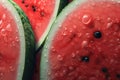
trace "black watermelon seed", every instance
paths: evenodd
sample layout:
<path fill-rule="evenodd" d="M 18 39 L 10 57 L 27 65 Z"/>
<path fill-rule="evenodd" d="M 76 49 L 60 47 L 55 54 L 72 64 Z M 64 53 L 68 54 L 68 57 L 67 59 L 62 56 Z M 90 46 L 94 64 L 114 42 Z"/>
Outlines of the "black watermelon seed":
<path fill-rule="evenodd" d="M 81 56 L 81 61 L 85 62 L 89 62 L 89 57 L 87 56 L 83 56 L 82 58 Z"/>
<path fill-rule="evenodd" d="M 120 78 L 120 74 L 117 74 L 116 76 L 119 80 Z"/>
<path fill-rule="evenodd" d="M 32 6 L 33 11 L 35 12 L 36 11 L 36 7 L 34 6 Z"/>
<path fill-rule="evenodd" d="M 25 5 L 25 7 L 28 7 L 28 5 Z"/>
<path fill-rule="evenodd" d="M 109 70 L 105 67 L 104 66 L 101 70 L 103 71 L 101 72 L 107 73 L 108 71 Z"/>
<path fill-rule="evenodd" d="M 23 5 L 25 2 L 26 1 L 22 0 Z"/>
<path fill-rule="evenodd" d="M 94 33 L 94 37 L 97 38 L 101 38 L 102 36 L 101 32 L 99 31 L 95 31 Z"/>

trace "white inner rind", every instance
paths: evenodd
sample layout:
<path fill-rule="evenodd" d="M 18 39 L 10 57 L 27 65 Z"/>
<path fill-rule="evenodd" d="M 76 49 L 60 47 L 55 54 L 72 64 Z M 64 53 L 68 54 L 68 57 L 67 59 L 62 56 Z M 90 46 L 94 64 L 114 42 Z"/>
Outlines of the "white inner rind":
<path fill-rule="evenodd" d="M 18 66 L 17 75 L 17 79 L 15 80 L 22 80 L 23 73 L 24 69 L 25 61 L 25 52 L 26 48 L 25 45 L 26 47 L 25 43 L 25 39 L 23 26 L 21 20 L 21 19 L 18 13 L 12 4 L 7 0 L 0 0 L 0 5 L 1 5 L 9 11 L 12 15 L 12 16 L 14 19 L 17 25 L 19 35 L 20 39 L 19 37 L 20 41 L 20 51 L 19 55 L 20 53 Z"/>
<path fill-rule="evenodd" d="M 49 63 L 47 62 L 48 60 L 49 53 L 52 43 L 52 39 L 54 39 L 54 37 L 59 29 L 60 27 L 59 26 L 63 23 L 67 16 L 68 15 L 74 10 L 79 6 L 77 5 L 79 5 L 85 2 L 86 1 L 88 0 L 75 0 L 69 4 L 70 5 L 64 8 L 66 9 L 63 9 L 63 10 L 57 18 L 53 25 L 54 26 L 52 26 L 47 39 L 45 44 L 41 57 L 42 55 L 40 65 L 40 80 L 49 80 L 47 79 L 51 80 L 53 80 L 49 78 L 48 75 L 49 74 L 48 71 L 50 71 L 49 68 Z"/>
<path fill-rule="evenodd" d="M 46 28 L 45 32 L 43 34 L 40 38 L 37 44 L 36 45 L 36 50 L 39 48 L 45 39 L 53 23 L 56 18 L 58 11 L 60 3 L 60 0 L 55 0 L 55 3 L 54 10 L 51 17 L 47 27 Z"/>

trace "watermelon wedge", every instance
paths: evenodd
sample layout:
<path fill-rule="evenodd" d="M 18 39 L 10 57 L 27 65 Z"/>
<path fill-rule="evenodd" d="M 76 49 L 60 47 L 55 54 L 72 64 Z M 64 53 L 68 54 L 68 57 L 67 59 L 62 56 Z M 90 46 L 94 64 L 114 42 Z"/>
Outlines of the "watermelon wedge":
<path fill-rule="evenodd" d="M 0 50 L 0 80 L 31 80 L 31 76 L 32 76 L 34 60 L 35 56 L 34 57 L 35 47 L 35 43 L 33 33 L 31 27 L 27 18 L 24 14 L 22 10 L 13 2 L 9 0 L 0 0 L 0 45 L 1 43 Z"/>
<path fill-rule="evenodd" d="M 74 0 L 62 11 L 54 23 L 50 31 L 43 50 L 42 53 L 41 61 L 40 66 L 40 80 L 120 80 L 120 0 Z"/>
<path fill-rule="evenodd" d="M 33 31 L 34 31 L 36 42 L 36 49 L 38 49 L 41 45 L 45 39 L 47 35 L 49 30 L 50 30 L 50 28 L 56 17 L 58 13 L 59 12 L 61 11 L 63 7 L 67 4 L 67 1 L 65 0 L 14 0 L 23 10 L 29 19 L 32 26 Z"/>

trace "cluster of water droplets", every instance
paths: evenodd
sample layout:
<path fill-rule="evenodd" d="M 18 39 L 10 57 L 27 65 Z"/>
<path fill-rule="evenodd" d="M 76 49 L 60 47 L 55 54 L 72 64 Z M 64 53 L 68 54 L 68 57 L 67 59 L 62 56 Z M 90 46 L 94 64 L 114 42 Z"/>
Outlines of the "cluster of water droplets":
<path fill-rule="evenodd" d="M 3 14 L 1 19 L 0 19 L 0 37 L 2 37 L 5 41 L 7 41 L 7 32 L 10 32 L 12 29 L 11 29 L 11 24 L 10 23 L 7 23 L 7 25 L 5 25 L 6 23 L 5 23 L 5 19 L 6 19 L 6 14 Z M 5 24 L 4 23 L 5 23 Z"/>

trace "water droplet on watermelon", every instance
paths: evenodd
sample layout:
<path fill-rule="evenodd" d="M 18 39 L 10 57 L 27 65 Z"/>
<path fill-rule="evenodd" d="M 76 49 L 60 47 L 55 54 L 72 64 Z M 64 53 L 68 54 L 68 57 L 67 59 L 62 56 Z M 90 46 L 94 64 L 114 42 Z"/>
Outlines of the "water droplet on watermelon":
<path fill-rule="evenodd" d="M 69 13 L 65 13 L 65 16 L 69 15 L 67 14 Z"/>
<path fill-rule="evenodd" d="M 48 49 L 48 46 L 46 44 L 45 48 Z"/>
<path fill-rule="evenodd" d="M 113 23 L 112 22 L 108 22 L 110 23 L 107 23 L 107 28 L 109 29 L 111 27 Z"/>
<path fill-rule="evenodd" d="M 78 27 L 75 25 L 73 25 L 73 28 L 76 29 Z"/>
<path fill-rule="evenodd" d="M 50 75 L 51 75 L 51 72 L 48 71 L 47 74 Z"/>
<path fill-rule="evenodd" d="M 116 41 L 120 41 L 119 37 L 118 39 L 117 37 Z"/>
<path fill-rule="evenodd" d="M 11 24 L 8 24 L 6 27 L 7 32 L 8 31 L 12 31 Z"/>
<path fill-rule="evenodd" d="M 109 16 L 107 19 L 108 22 L 111 22 L 112 20 Z"/>
<path fill-rule="evenodd" d="M 91 34 L 89 33 L 84 34 L 88 37 L 86 38 L 90 38 Z"/>
<path fill-rule="evenodd" d="M 57 58 L 60 62 L 61 61 L 63 60 L 63 57 L 60 55 L 58 55 Z"/>
<path fill-rule="evenodd" d="M 47 56 L 47 54 L 44 54 L 45 59 Z"/>
<path fill-rule="evenodd" d="M 80 33 L 78 33 L 78 37 L 81 37 L 83 35 Z"/>
<path fill-rule="evenodd" d="M 48 60 L 46 60 L 46 63 L 48 63 Z"/>
<path fill-rule="evenodd" d="M 73 66 L 69 66 L 68 68 L 71 72 L 72 71 L 75 69 Z"/>
<path fill-rule="evenodd" d="M 61 27 L 61 23 L 58 27 L 60 28 Z"/>
<path fill-rule="evenodd" d="M 55 52 L 56 51 L 54 47 L 52 45 L 51 50 L 53 52 Z"/>
<path fill-rule="evenodd" d="M 83 41 L 82 44 L 82 48 L 86 47 L 88 45 L 88 41 Z"/>
<path fill-rule="evenodd" d="M 6 18 L 6 14 L 3 14 L 2 18 L 5 19 Z"/>
<path fill-rule="evenodd" d="M 66 36 L 67 35 L 64 31 L 63 34 L 63 36 Z"/>
<path fill-rule="evenodd" d="M 64 27 L 65 32 L 67 29 L 67 27 Z"/>
<path fill-rule="evenodd" d="M 58 73 L 57 72 L 53 75 L 56 75 L 53 77 L 58 76 Z"/>
<path fill-rule="evenodd" d="M 74 57 L 76 56 L 74 52 L 72 54 L 72 58 L 76 58 Z"/>
<path fill-rule="evenodd" d="M 76 52 L 78 55 L 79 51 L 79 50 L 77 50 Z"/>
<path fill-rule="evenodd" d="M 73 29 L 70 29 L 69 32 L 72 33 L 73 31 Z"/>
<path fill-rule="evenodd" d="M 16 69 L 12 66 L 9 67 L 10 71 L 14 71 Z"/>
<path fill-rule="evenodd" d="M 13 47 L 15 47 L 15 41 L 12 41 L 10 46 Z"/>
<path fill-rule="evenodd" d="M 16 36 L 15 39 L 16 42 L 19 42 L 19 37 Z"/>
<path fill-rule="evenodd" d="M 63 69 L 61 76 L 63 76 L 67 74 L 67 70 L 65 69 Z"/>
<path fill-rule="evenodd" d="M 2 29 L 0 32 L 2 37 L 3 35 L 5 38 L 6 34 L 6 33 L 5 29 Z"/>
<path fill-rule="evenodd" d="M 82 20 L 83 24 L 87 24 L 91 23 L 92 19 L 92 17 L 90 15 L 86 14 L 84 16 L 83 14 Z"/>

